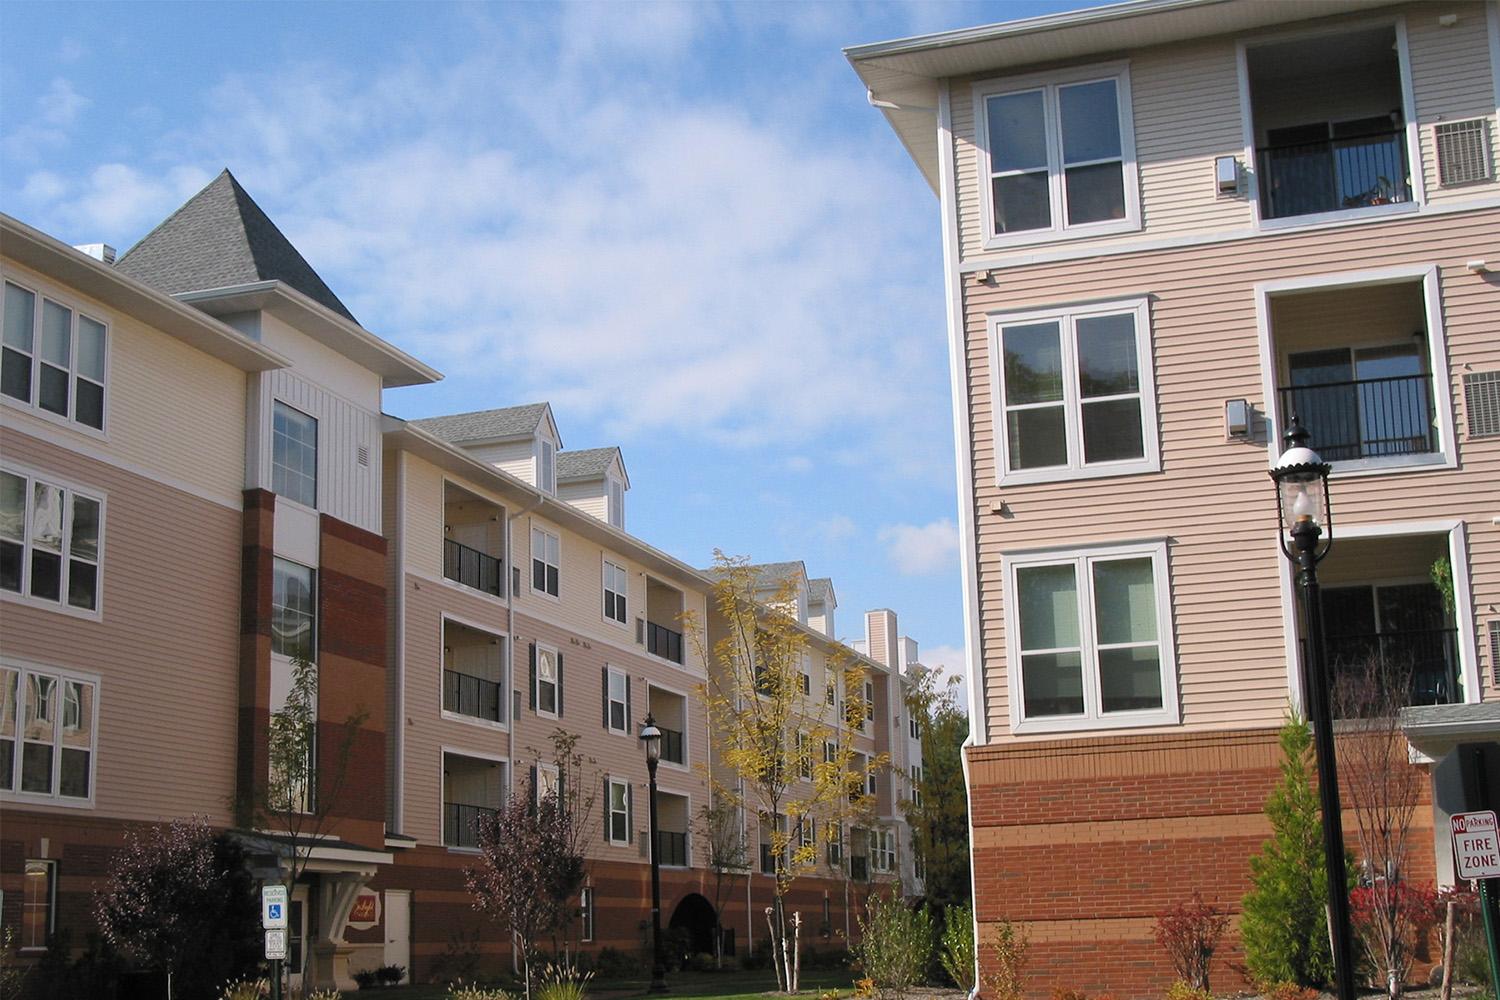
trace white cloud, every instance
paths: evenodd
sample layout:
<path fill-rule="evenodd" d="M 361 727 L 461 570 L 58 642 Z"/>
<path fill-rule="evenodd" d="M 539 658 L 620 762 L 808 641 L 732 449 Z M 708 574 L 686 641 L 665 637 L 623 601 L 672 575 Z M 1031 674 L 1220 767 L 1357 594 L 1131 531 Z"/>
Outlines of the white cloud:
<path fill-rule="evenodd" d="M 951 519 L 942 519 L 923 526 L 905 525 L 889 525 L 880 529 L 876 538 L 887 546 L 887 553 L 903 575 L 916 576 L 951 571 L 956 561 L 959 539 L 956 525 Z"/>
<path fill-rule="evenodd" d="M 857 527 L 852 519 L 846 515 L 839 514 L 820 523 L 818 527 L 826 541 L 839 541 L 854 537 L 857 533 Z"/>

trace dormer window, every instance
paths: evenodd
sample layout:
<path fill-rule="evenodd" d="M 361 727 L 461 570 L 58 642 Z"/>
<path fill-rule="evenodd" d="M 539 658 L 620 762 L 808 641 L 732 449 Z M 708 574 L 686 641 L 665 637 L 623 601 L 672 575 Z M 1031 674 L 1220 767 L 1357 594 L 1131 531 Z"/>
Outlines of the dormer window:
<path fill-rule="evenodd" d="M 556 446 L 552 441 L 545 438 L 538 438 L 535 457 L 536 465 L 536 484 L 538 488 L 550 494 L 556 494 Z"/>

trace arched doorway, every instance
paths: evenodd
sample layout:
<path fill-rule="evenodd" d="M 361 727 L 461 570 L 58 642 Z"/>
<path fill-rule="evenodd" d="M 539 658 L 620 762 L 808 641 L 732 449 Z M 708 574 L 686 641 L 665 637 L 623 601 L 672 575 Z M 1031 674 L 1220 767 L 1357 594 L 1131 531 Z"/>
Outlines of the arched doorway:
<path fill-rule="evenodd" d="M 687 941 L 689 954 L 705 953 L 713 954 L 713 937 L 716 920 L 714 907 L 702 894 L 692 893 L 684 897 L 675 908 L 669 921 L 669 929 L 682 932 Z"/>

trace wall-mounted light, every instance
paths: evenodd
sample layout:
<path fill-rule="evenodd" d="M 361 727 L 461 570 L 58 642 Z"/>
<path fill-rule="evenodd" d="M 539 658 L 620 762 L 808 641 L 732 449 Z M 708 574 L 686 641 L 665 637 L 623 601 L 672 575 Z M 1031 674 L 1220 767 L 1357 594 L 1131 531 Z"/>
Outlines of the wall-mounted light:
<path fill-rule="evenodd" d="M 1240 170 L 1238 158 L 1232 156 L 1220 156 L 1215 159 L 1215 167 L 1216 189 L 1219 195 L 1230 195 L 1238 193 L 1240 185 Z"/>
<path fill-rule="evenodd" d="M 1225 419 L 1226 437 L 1231 440 L 1240 440 L 1249 438 L 1252 430 L 1253 410 L 1246 399 L 1232 399 L 1225 402 Z"/>

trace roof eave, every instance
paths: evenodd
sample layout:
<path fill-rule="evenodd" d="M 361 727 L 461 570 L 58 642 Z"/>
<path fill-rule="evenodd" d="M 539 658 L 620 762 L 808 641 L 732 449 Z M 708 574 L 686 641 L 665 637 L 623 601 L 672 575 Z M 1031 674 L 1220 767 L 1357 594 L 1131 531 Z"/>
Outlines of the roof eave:
<path fill-rule="evenodd" d="M 441 380 L 443 375 L 284 282 L 271 280 L 240 285 L 178 293 L 174 298 L 194 306 L 211 315 L 219 316 L 248 311 L 264 311 L 276 316 L 321 343 L 381 376 L 384 388 L 434 383 Z"/>
<path fill-rule="evenodd" d="M 0 213 L 0 245 L 4 256 L 60 282 L 220 360 L 249 373 L 289 367 L 292 362 L 288 358 L 256 342 L 209 315 L 160 292 L 79 251 L 7 215 Z"/>

